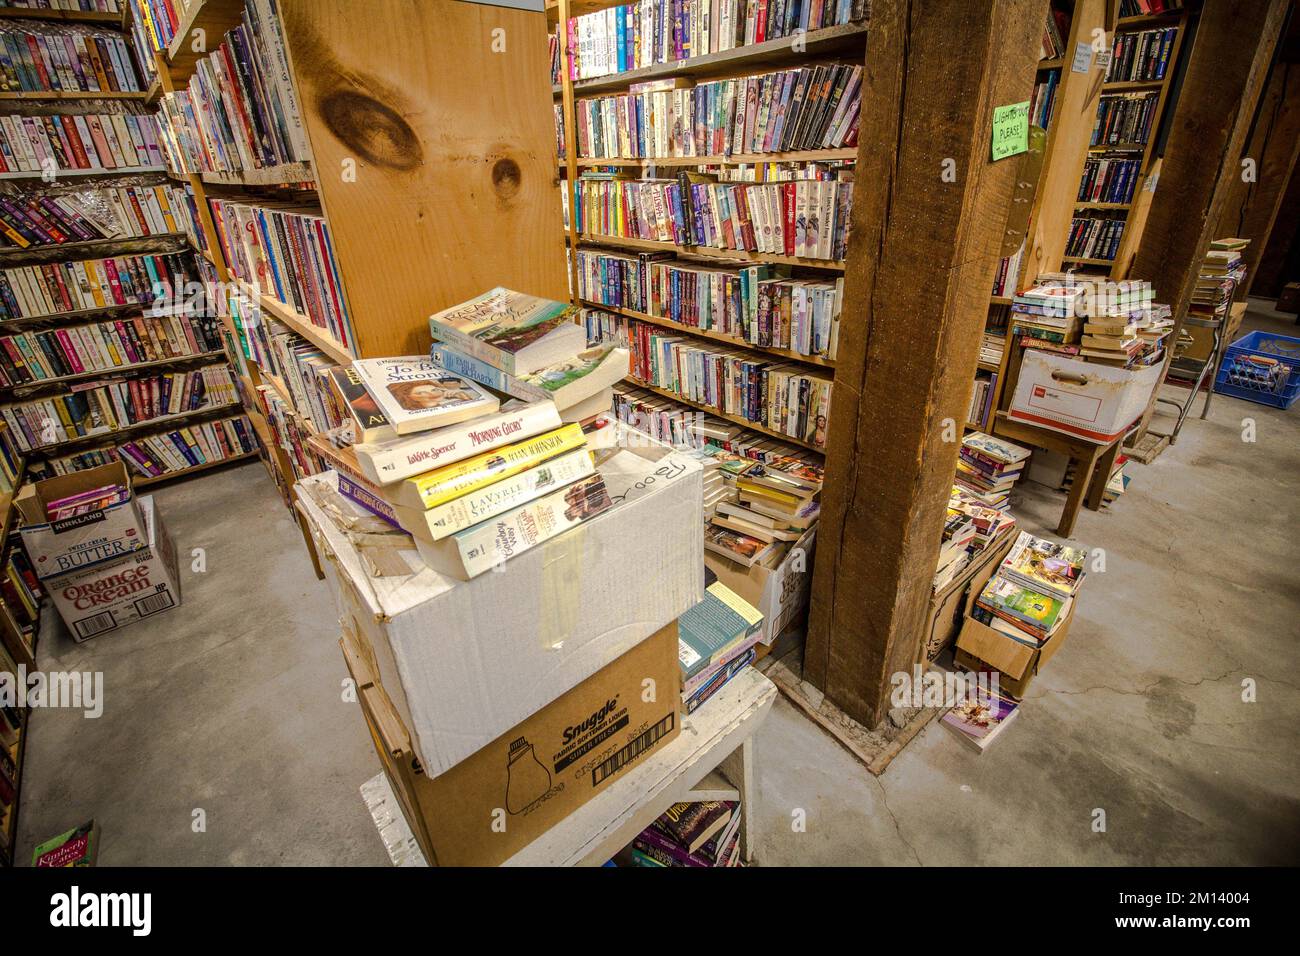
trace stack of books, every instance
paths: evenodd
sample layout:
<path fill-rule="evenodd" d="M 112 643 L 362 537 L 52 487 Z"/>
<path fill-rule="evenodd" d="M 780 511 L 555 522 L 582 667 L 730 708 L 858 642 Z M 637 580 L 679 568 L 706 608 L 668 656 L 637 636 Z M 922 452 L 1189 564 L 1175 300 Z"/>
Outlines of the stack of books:
<path fill-rule="evenodd" d="M 987 331 L 982 335 L 979 357 L 979 362 L 994 366 L 1000 366 L 1002 361 L 1006 344 L 1005 334 Z"/>
<path fill-rule="evenodd" d="M 1059 627 L 1068 619 L 1074 598 L 1085 577 L 1088 550 L 1064 545 L 1021 532 L 1008 555 L 975 601 L 971 616 L 1004 635 L 1031 648 L 1040 647 L 1049 641 Z"/>
<path fill-rule="evenodd" d="M 343 427 L 308 438 L 308 444 L 337 471 L 340 493 L 410 534 L 426 565 L 447 576 L 466 581 L 609 509 L 613 506 L 579 423 L 564 423 L 554 395 L 578 409 L 592 396 L 607 410 L 611 401 L 602 377 L 624 373 L 628 357 L 615 348 L 591 355 L 570 306 L 504 289 L 497 289 L 430 317 L 434 356 L 355 360 L 350 376 L 332 375 L 353 420 Z M 502 395 L 526 391 L 532 398 L 506 398 L 465 372 L 493 379 Z M 572 400 L 572 386 L 581 386 L 592 394 Z"/>
<path fill-rule="evenodd" d="M 1083 289 L 1073 284 L 1042 281 L 1043 277 L 1039 277 L 1040 284 L 1014 296 L 1010 311 L 1011 334 L 1022 336 L 1022 345 L 1038 348 L 1038 342 L 1067 345 L 1077 342 L 1079 333 L 1079 305 L 1084 295 Z"/>
<path fill-rule="evenodd" d="M 8 115 L 0 116 L 0 172 L 22 172 L 43 173 L 51 163 L 57 171 L 96 170 L 119 172 L 144 167 L 161 168 L 164 162 L 157 120 L 153 115 L 133 112 L 125 105 L 114 113 L 78 114 L 65 113 L 39 116 Z"/>
<path fill-rule="evenodd" d="M 1066 42 L 1070 32 L 1070 16 L 1067 12 L 1049 7 L 1040 46 L 1040 59 L 1047 60 L 1053 60 L 1059 58 L 1064 54 Z"/>
<path fill-rule="evenodd" d="M 1237 287 L 1245 276 L 1246 268 L 1242 254 L 1249 243 L 1250 239 L 1224 238 L 1212 242 L 1199 267 L 1197 280 L 1189 307 L 1189 314 L 1208 320 L 1221 318 L 1226 314 Z"/>
<path fill-rule="evenodd" d="M 824 473 L 821 465 L 799 457 L 775 457 L 761 464 L 736 455 L 735 460 L 724 465 L 734 486 L 735 500 L 718 502 L 705 530 L 705 548 L 746 567 L 761 563 L 769 567 L 778 565 L 790 547 L 803 536 L 819 517 Z"/>
<path fill-rule="evenodd" d="M 682 706 L 685 713 L 693 713 L 744 668 L 756 659 L 756 647 L 762 635 L 763 614 L 720 582 L 715 581 L 707 589 L 703 600 L 679 617 L 679 661 L 682 678 Z"/>
<path fill-rule="evenodd" d="M 726 867 L 740 866 L 739 828 L 742 808 L 737 801 L 707 801 L 675 804 L 634 840 L 630 848 L 630 864 L 636 866 Z"/>
<path fill-rule="evenodd" d="M 954 484 L 986 507 L 1004 511 L 1009 507 L 1010 490 L 1020 476 L 1030 455 L 1030 450 L 982 432 L 971 432 L 964 437 L 956 472 Z"/>
<path fill-rule="evenodd" d="M 1008 511 L 987 506 L 974 494 L 955 484 L 951 490 L 938 564 L 931 589 L 937 593 L 957 578 L 965 568 L 997 540 L 1014 528 L 1016 520 Z"/>

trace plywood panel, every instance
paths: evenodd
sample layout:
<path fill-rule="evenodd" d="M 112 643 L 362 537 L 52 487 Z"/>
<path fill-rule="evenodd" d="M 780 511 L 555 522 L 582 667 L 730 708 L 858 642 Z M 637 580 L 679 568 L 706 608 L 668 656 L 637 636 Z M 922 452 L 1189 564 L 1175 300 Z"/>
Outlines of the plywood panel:
<path fill-rule="evenodd" d="M 339 260 L 362 356 L 422 353 L 429 345 L 427 315 L 499 285 L 561 300 L 567 298 L 560 198 L 557 184 L 545 14 L 448 0 L 280 0 L 286 40 L 314 156 L 318 187 Z"/>

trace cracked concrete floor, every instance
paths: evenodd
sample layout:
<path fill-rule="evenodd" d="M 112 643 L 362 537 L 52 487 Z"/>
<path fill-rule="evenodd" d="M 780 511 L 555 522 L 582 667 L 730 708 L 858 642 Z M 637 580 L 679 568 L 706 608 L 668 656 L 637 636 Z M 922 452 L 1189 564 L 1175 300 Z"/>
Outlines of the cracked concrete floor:
<path fill-rule="evenodd" d="M 1133 465 L 1131 489 L 1110 511 L 1082 513 L 1075 540 L 1107 551 L 1107 571 L 1088 578 L 1069 640 L 1033 685 L 1021 716 L 985 755 L 974 755 L 933 722 L 877 779 L 781 698 L 757 736 L 757 858 L 762 865 L 1059 864 L 1279 864 L 1300 862 L 1300 697 L 1294 676 L 1300 607 L 1295 531 L 1300 525 L 1300 406 L 1288 413 L 1217 396 L 1210 421 L 1189 420 L 1180 442 L 1150 466 Z M 258 462 L 156 490 L 157 503 L 184 556 L 206 548 L 207 572 L 197 573 L 183 560 L 184 609 L 80 646 L 58 632 L 43 636 L 39 662 L 47 669 L 103 670 L 107 695 L 104 717 L 88 721 L 69 711 L 34 712 L 23 787 L 18 859 L 29 859 L 33 844 L 95 816 L 104 828 L 100 864 L 387 864 L 386 856 L 356 788 L 380 769 L 356 706 L 341 700 L 342 663 L 334 614 L 307 561 L 299 533 Z M 1012 508 L 1025 528 L 1052 536 L 1063 498 L 1022 481 Z M 1252 325 L 1295 335 L 1292 322 L 1251 315 Z M 1255 680 L 1258 702 L 1242 703 L 1242 680 Z M 1242 442 L 1243 417 L 1256 421 L 1257 442 Z M 1106 832 L 1092 830 L 1095 809 L 1106 811 Z M 807 819 L 802 833 L 791 827 L 796 809 Z M 204 810 L 205 830 L 194 830 L 197 809 Z"/>

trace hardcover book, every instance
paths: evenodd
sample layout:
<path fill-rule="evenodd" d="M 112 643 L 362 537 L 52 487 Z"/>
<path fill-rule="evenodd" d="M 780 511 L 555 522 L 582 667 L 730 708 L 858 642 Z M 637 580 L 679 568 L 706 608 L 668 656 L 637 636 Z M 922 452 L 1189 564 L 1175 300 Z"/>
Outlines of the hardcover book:
<path fill-rule="evenodd" d="M 357 442 L 375 442 L 391 440 L 398 434 L 361 379 L 357 371 L 351 366 L 330 368 L 329 372 L 331 383 L 355 425 L 354 434 Z"/>
<path fill-rule="evenodd" d="M 550 458 L 585 446 L 585 437 L 580 425 L 570 424 L 550 432 L 469 458 L 403 481 L 387 492 L 394 502 L 407 508 L 427 510 L 530 468 Z"/>
<path fill-rule="evenodd" d="M 499 409 L 499 400 L 477 384 L 466 378 L 450 374 L 423 356 L 393 358 L 358 359 L 351 366 L 399 436 L 445 426 L 492 414 Z"/>
<path fill-rule="evenodd" d="M 611 508 L 613 504 L 601 476 L 596 474 L 492 519 L 456 533 L 434 544 L 419 536 L 414 538 L 420 556 L 435 571 L 462 580 L 469 580 Z"/>
<path fill-rule="evenodd" d="M 576 309 L 566 304 L 498 287 L 469 301 L 434 314 L 429 320 L 431 333 L 434 339 L 516 377 L 520 377 L 575 355 L 586 347 L 586 330 L 575 323 Z"/>
<path fill-rule="evenodd" d="M 359 466 L 366 477 L 380 485 L 389 484 L 509 443 L 561 427 L 560 415 L 552 402 L 538 402 L 510 407 L 491 417 L 397 438 L 389 442 L 357 444 L 354 448 Z"/>

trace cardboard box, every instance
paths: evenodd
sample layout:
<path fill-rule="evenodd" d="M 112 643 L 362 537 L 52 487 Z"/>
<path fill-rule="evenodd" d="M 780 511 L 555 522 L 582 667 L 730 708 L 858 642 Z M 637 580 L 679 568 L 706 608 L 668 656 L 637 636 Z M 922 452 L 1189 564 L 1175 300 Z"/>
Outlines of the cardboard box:
<path fill-rule="evenodd" d="M 45 580 L 44 586 L 75 640 L 81 642 L 177 606 L 181 603 L 178 572 L 174 545 L 153 505 L 152 496 L 136 499 L 144 521 L 143 546 L 112 562 L 98 564 Z"/>
<path fill-rule="evenodd" d="M 1082 361 L 1065 356 L 1030 349 L 1025 351 L 1009 414 L 1010 418 L 1101 444 L 1108 444 L 1121 436 L 1144 411 L 1161 373 L 1160 365 L 1133 371 Z"/>
<path fill-rule="evenodd" d="M 1017 529 L 1013 527 L 977 556 L 956 578 L 932 597 L 929 610 L 928 627 L 919 647 L 919 663 L 932 663 L 946 647 L 950 645 L 960 629 L 973 598 L 982 590 L 1010 550 L 1017 536 Z"/>
<path fill-rule="evenodd" d="M 676 738 L 681 726 L 677 711 L 680 695 L 677 628 L 674 621 L 447 771 L 432 779 L 420 769 L 410 745 L 410 736 L 347 629 L 341 642 L 375 746 L 414 834 L 430 863 L 443 866 L 499 865 Z M 654 686 L 653 700 L 646 700 L 645 687 Z"/>
<path fill-rule="evenodd" d="M 957 667 L 966 670 L 994 669 L 1000 672 L 999 684 L 1002 692 L 1018 699 L 1023 698 L 1034 676 L 1060 648 L 1067 639 L 1078 600 L 1072 604 L 1066 619 L 1047 643 L 1037 649 L 1018 642 L 983 624 L 968 615 L 958 636 L 954 660 Z"/>
<path fill-rule="evenodd" d="M 411 574 L 376 574 L 374 563 L 313 498 L 319 493 L 344 515 L 362 513 L 333 489 L 333 472 L 314 476 L 298 483 L 301 506 L 344 621 L 353 620 L 374 651 L 378 678 L 411 734 L 414 749 L 430 775 L 441 774 L 622 655 L 703 599 L 702 479 L 699 463 L 659 444 L 641 440 L 618 454 L 635 456 L 618 462 L 639 465 L 635 473 L 611 460 L 598 465 L 616 507 L 467 583 L 444 577 L 424 566 L 404 534 L 384 536 L 406 546 L 396 553 Z"/>
<path fill-rule="evenodd" d="M 711 551 L 704 551 L 704 562 L 721 582 L 759 610 L 764 616 L 761 644 L 768 648 L 807 604 L 809 600 L 817 529 L 815 525 L 806 531 L 780 559 L 778 563 L 770 567 L 761 562 L 749 567 Z"/>
<path fill-rule="evenodd" d="M 109 485 L 120 485 L 131 490 L 130 474 L 123 462 L 115 462 L 71 474 L 24 485 L 15 503 L 23 518 L 21 536 L 36 574 L 43 579 L 117 560 L 148 545 L 143 530 L 143 517 L 132 493 L 120 504 L 59 521 L 47 521 L 46 503 Z"/>

